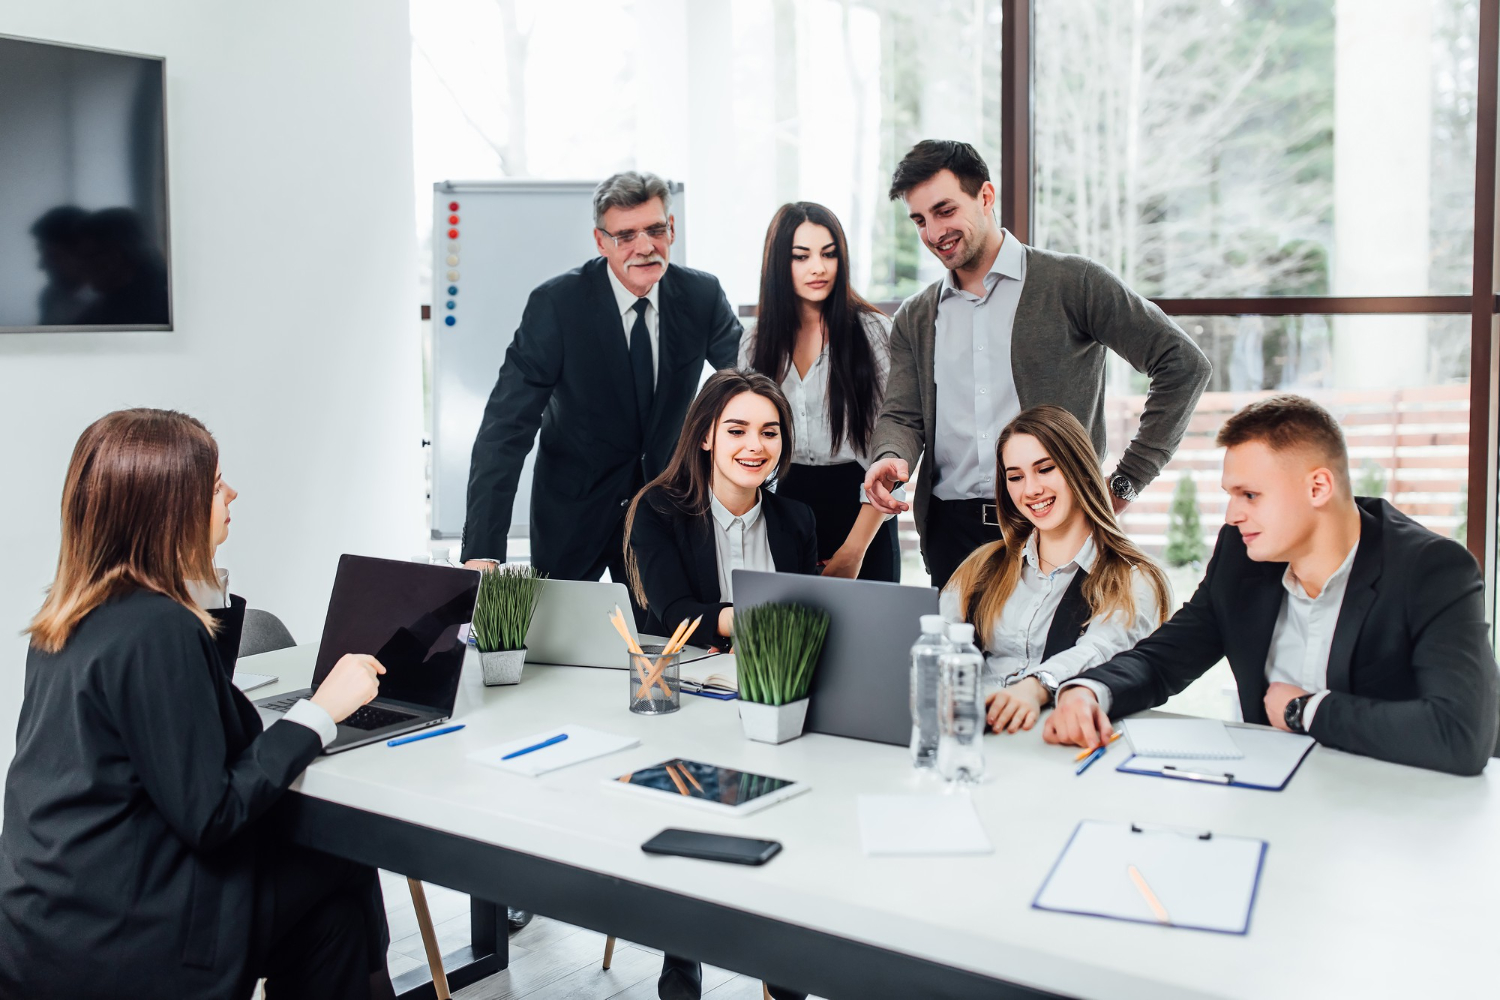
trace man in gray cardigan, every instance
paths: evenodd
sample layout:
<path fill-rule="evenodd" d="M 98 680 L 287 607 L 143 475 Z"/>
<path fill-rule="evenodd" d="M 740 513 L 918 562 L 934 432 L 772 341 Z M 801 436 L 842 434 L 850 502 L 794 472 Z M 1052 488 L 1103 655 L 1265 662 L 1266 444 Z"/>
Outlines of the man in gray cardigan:
<path fill-rule="evenodd" d="M 1087 428 L 1102 462 L 1107 447 L 1103 403 L 1107 348 L 1150 377 L 1150 387 L 1137 435 L 1125 449 L 1109 479 L 1117 513 L 1160 473 L 1178 446 L 1212 369 L 1206 356 L 1167 316 L 1100 265 L 1085 258 L 1028 247 L 997 225 L 994 214 L 995 190 L 982 157 L 967 143 L 926 139 L 913 148 L 896 168 L 889 197 L 902 198 L 924 244 L 949 270 L 945 277 L 904 302 L 893 319 L 890 378 L 868 453 L 874 456 L 863 486 L 873 506 L 889 514 L 909 509 L 890 493 L 925 454 L 926 462 L 916 487 L 915 519 L 934 586 L 942 587 L 969 552 L 999 536 L 995 444 L 1000 429 L 1024 409 L 1047 402 L 1066 408 Z"/>

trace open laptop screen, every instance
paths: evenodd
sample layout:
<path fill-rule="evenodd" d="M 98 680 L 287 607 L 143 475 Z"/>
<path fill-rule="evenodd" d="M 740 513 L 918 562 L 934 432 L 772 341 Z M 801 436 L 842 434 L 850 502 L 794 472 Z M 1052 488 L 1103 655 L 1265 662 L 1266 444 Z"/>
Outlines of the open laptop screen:
<path fill-rule="evenodd" d="M 380 678 L 380 696 L 452 712 L 466 647 L 458 639 L 459 626 L 471 621 L 481 575 L 474 570 L 345 554 L 341 556 L 320 644 L 312 685 L 315 690 L 341 656 L 350 653 L 370 653 L 388 669 Z"/>

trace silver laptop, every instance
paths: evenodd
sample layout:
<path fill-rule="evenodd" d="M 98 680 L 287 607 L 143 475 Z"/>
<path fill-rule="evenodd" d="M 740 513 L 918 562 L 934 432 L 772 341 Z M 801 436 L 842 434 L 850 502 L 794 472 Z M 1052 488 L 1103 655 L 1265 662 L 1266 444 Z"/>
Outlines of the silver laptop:
<path fill-rule="evenodd" d="M 257 700 L 256 706 L 266 724 L 279 719 L 298 699 L 310 697 L 345 653 L 369 653 L 388 671 L 379 678 L 380 695 L 338 724 L 338 736 L 322 752 L 335 753 L 441 723 L 453 715 L 466 646 L 459 638 L 459 627 L 471 621 L 481 576 L 474 570 L 345 554 L 340 559 L 310 688 Z"/>
<path fill-rule="evenodd" d="M 621 610 L 630 634 L 642 645 L 665 645 L 667 637 L 637 633 L 632 616 L 628 593 L 623 583 L 610 582 L 545 580 L 526 640 L 528 663 L 629 669 L 625 643 L 608 619 L 616 606 Z M 685 663 L 716 655 L 716 650 L 687 645 L 679 661 Z"/>
<path fill-rule="evenodd" d="M 768 603 L 794 603 L 827 611 L 831 618 L 825 643 L 813 676 L 805 731 L 900 745 L 909 745 L 911 734 L 910 695 L 910 648 L 920 634 L 920 616 L 938 613 L 937 588 L 816 576 L 734 570 L 733 589 L 737 610 Z"/>

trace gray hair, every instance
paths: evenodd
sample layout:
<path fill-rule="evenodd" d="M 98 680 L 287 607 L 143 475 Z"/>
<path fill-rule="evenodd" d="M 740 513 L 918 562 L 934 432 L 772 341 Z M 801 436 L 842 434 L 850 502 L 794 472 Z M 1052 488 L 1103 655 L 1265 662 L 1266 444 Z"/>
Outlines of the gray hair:
<path fill-rule="evenodd" d="M 654 198 L 661 198 L 665 212 L 671 212 L 671 195 L 667 183 L 657 175 L 648 172 L 622 171 L 607 178 L 596 187 L 593 197 L 594 216 L 596 227 L 601 227 L 604 213 L 611 208 L 633 208 L 643 204 Z"/>

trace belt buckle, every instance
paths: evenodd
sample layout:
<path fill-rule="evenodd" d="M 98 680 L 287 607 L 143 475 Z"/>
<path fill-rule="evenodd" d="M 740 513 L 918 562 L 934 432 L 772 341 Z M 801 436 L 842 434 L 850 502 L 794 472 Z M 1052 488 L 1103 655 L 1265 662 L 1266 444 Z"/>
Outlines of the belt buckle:
<path fill-rule="evenodd" d="M 982 506 L 982 523 L 986 526 L 1000 527 L 1000 523 L 998 520 L 998 508 L 996 504 L 990 503 L 984 503 Z"/>

